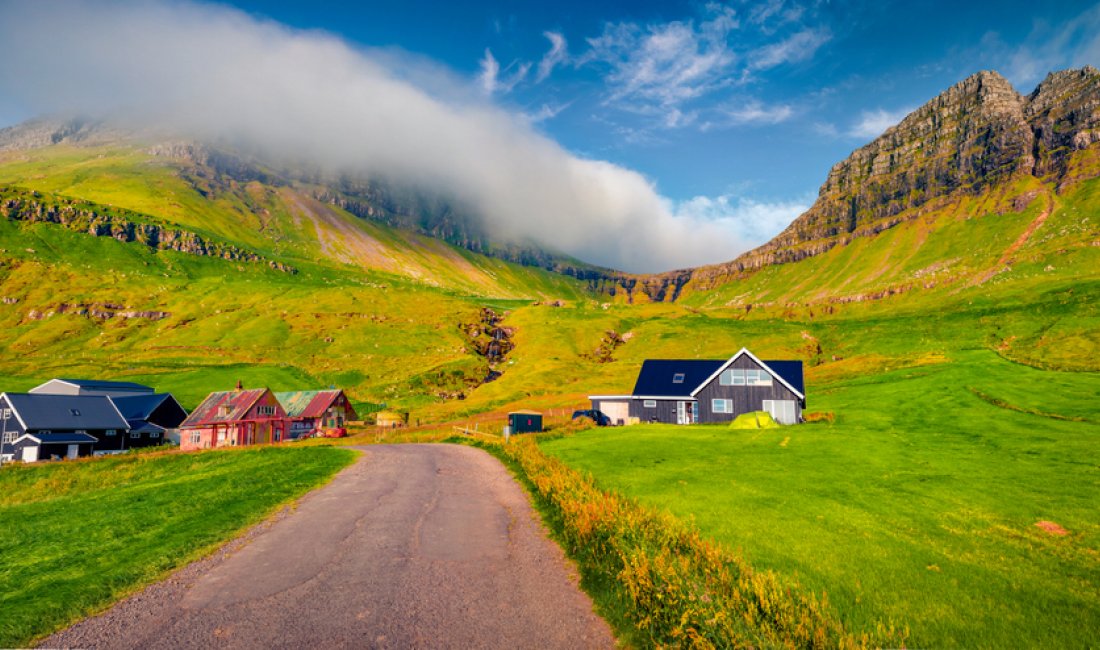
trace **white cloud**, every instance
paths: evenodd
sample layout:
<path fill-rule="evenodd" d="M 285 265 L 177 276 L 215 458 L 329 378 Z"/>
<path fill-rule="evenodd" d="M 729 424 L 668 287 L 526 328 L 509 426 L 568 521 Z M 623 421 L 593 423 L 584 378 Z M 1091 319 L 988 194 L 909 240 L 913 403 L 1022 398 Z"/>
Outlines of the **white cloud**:
<path fill-rule="evenodd" d="M 766 70 L 784 64 L 804 61 L 812 57 L 820 47 L 831 39 L 831 35 L 827 30 L 805 29 L 794 34 L 782 41 L 764 46 L 751 53 L 748 71 L 757 71 Z"/>
<path fill-rule="evenodd" d="M 554 67 L 568 59 L 567 47 L 566 40 L 562 34 L 548 31 L 543 34 L 551 43 L 551 48 L 543 57 L 539 63 L 535 80 L 536 83 L 540 83 L 546 79 L 553 71 Z"/>
<path fill-rule="evenodd" d="M 736 125 L 749 124 L 777 124 L 787 121 L 793 114 L 793 109 L 788 105 L 782 105 L 766 106 L 758 101 L 752 100 L 734 108 L 728 108 L 723 111 L 728 118 L 730 124 Z"/>
<path fill-rule="evenodd" d="M 0 85 L 15 102 L 37 112 L 109 116 L 132 126 L 159 125 L 199 138 L 226 139 L 293 160 L 313 162 L 327 169 L 384 178 L 400 185 L 436 193 L 481 220 L 499 236 L 538 242 L 590 261 L 632 271 L 654 271 L 731 259 L 745 250 L 747 243 L 732 225 L 744 221 L 700 218 L 696 202 L 675 212 L 650 181 L 637 172 L 604 161 L 577 157 L 532 129 L 526 120 L 467 93 L 450 94 L 459 83 L 417 86 L 440 72 L 412 76 L 402 70 L 395 53 L 381 58 L 322 33 L 298 31 L 221 6 L 170 0 L 129 3 L 76 0 L 68 2 L 0 4 Z M 484 79 L 500 79 L 499 63 L 487 52 Z M 691 77 L 690 69 L 676 69 L 673 77 Z"/>
<path fill-rule="evenodd" d="M 548 104 L 544 104 L 536 111 L 529 113 L 523 113 L 522 116 L 525 121 L 531 124 L 535 124 L 552 119 L 569 107 L 570 103 L 566 103 L 552 106 Z"/>
<path fill-rule="evenodd" d="M 727 42 L 730 32 L 738 26 L 731 9 L 708 6 L 712 18 L 696 28 L 693 22 L 673 22 L 645 27 L 630 23 L 607 24 L 601 37 L 587 39 L 590 49 L 580 62 L 597 62 L 610 68 L 605 81 L 609 83 L 612 100 L 669 106 L 700 96 L 729 83 L 728 74 L 738 58 Z"/>
<path fill-rule="evenodd" d="M 766 202 L 730 195 L 722 195 L 715 197 L 698 196 L 679 203 L 673 208 L 678 218 L 686 221 L 716 224 L 733 232 L 750 247 L 755 247 L 768 241 L 784 229 L 796 218 L 809 208 L 813 200 Z"/>
<path fill-rule="evenodd" d="M 915 109 L 911 108 L 903 108 L 893 111 L 879 109 L 868 111 L 862 111 L 860 119 L 850 127 L 847 133 L 850 137 L 868 139 L 875 138 L 881 135 L 889 128 L 897 124 Z"/>
<path fill-rule="evenodd" d="M 531 63 L 514 62 L 505 69 L 506 76 L 502 77 L 499 63 L 492 54 L 489 48 L 486 48 L 483 58 L 479 62 L 481 71 L 478 78 L 485 93 L 491 95 L 498 92 L 507 93 L 514 89 L 517 84 L 524 80 L 531 66 Z"/>
<path fill-rule="evenodd" d="M 479 77 L 482 87 L 486 94 L 492 94 L 496 91 L 498 84 L 499 64 L 492 54 L 489 48 L 485 48 L 484 57 L 479 61 L 481 71 Z"/>

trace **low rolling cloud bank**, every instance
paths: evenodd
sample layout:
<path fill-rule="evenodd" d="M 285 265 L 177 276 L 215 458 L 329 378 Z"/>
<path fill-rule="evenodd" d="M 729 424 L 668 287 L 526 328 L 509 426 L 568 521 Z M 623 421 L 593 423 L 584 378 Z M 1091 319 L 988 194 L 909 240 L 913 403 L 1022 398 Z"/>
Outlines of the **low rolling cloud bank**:
<path fill-rule="evenodd" d="M 467 208 L 499 236 L 518 241 L 529 239 L 591 262 L 630 271 L 651 272 L 728 260 L 769 236 L 756 230 L 762 214 L 775 215 L 758 204 L 702 197 L 678 203 L 661 196 L 652 182 L 636 172 L 607 162 L 577 157 L 535 130 L 528 119 L 493 105 L 446 74 L 421 74 L 402 68 L 403 57 L 357 49 L 330 34 L 295 30 L 221 6 L 183 2 L 86 2 L 0 3 L 0 85 L 27 110 L 49 114 L 76 113 L 127 120 L 136 125 L 168 126 L 193 137 L 230 139 L 333 169 L 376 176 L 435 191 Z M 792 218 L 805 206 L 784 204 L 781 216 Z"/>

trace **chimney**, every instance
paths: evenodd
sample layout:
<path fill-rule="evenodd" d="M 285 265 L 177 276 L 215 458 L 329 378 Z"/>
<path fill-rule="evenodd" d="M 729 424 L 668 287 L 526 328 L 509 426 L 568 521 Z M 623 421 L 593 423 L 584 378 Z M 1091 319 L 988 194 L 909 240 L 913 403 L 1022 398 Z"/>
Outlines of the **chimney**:
<path fill-rule="evenodd" d="M 235 389 L 238 392 L 243 390 L 243 386 L 241 380 L 238 379 Z"/>

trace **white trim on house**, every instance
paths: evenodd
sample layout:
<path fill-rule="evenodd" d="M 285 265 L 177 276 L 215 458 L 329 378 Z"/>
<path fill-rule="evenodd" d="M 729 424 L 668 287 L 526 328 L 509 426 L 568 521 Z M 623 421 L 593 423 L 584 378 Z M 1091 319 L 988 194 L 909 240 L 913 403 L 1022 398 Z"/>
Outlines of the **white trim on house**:
<path fill-rule="evenodd" d="M 734 355 L 690 393 L 690 396 L 694 398 L 699 392 L 713 381 L 739 358 L 743 355 L 747 355 L 762 368 L 766 370 L 769 374 L 801 399 L 805 400 L 805 395 L 796 389 L 775 371 L 749 351 L 747 348 L 742 348 L 739 352 Z"/>
<path fill-rule="evenodd" d="M 21 425 L 25 432 L 28 428 L 25 422 L 19 413 L 18 409 L 14 408 L 14 405 L 7 396 L 9 394 L 5 393 L 0 393 L 0 397 L 3 397 L 9 408 Z"/>

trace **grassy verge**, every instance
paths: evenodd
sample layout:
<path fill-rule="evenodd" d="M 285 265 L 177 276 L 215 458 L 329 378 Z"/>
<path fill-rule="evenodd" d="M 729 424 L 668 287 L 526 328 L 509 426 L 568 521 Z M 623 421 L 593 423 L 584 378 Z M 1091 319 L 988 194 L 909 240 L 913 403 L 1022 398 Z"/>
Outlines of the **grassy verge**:
<path fill-rule="evenodd" d="M 883 628 L 873 635 L 853 635 L 844 628 L 826 600 L 783 581 L 771 572 L 755 570 L 736 554 L 702 537 L 695 529 L 666 514 L 597 488 L 593 481 L 543 453 L 531 439 L 525 438 L 508 445 L 460 439 L 492 452 L 516 473 L 532 494 L 541 513 L 569 556 L 576 561 L 582 575 L 582 585 L 593 597 L 599 611 L 627 644 L 640 646 L 841 648 L 862 647 L 874 644 L 901 645 L 905 634 Z"/>
<path fill-rule="evenodd" d="M 141 454 L 31 466 L 7 466 L 0 475 L 0 647 L 19 647 L 97 611 L 120 598 L 203 555 L 271 513 L 277 507 L 324 483 L 357 455 L 351 450 L 315 447 L 306 449 L 265 448 L 192 454 Z"/>

